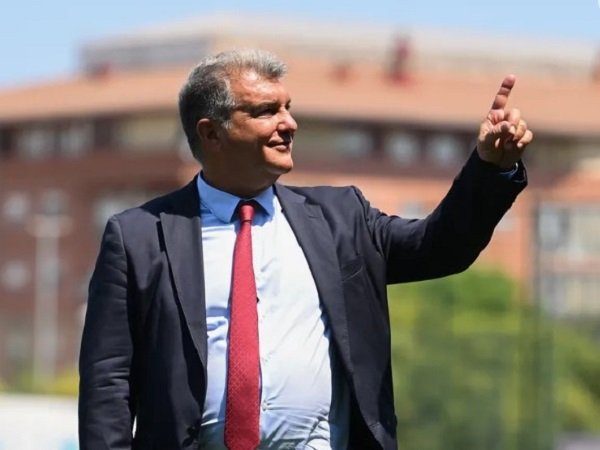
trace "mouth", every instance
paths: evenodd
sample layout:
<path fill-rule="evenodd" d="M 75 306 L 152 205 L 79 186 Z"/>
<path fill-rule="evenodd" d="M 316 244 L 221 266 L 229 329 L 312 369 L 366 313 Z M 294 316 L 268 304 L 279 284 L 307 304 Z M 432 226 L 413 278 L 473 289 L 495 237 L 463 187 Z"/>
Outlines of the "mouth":
<path fill-rule="evenodd" d="M 291 151 L 292 145 L 292 141 L 284 141 L 282 142 L 275 142 L 269 143 L 269 147 L 281 152 L 287 152 Z"/>

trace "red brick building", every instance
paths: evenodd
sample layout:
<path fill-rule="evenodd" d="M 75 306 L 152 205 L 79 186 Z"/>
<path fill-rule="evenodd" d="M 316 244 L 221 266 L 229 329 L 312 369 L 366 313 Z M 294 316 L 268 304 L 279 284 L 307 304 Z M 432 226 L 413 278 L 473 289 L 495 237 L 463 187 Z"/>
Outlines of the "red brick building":
<path fill-rule="evenodd" d="M 354 43 L 350 37 L 332 40 L 324 29 L 314 29 L 309 40 L 296 40 L 293 31 L 280 36 L 240 33 L 235 23 L 216 25 L 208 20 L 194 27 L 178 26 L 84 46 L 82 73 L 68 78 L 0 91 L 0 378 L 11 378 L 28 369 L 47 377 L 75 364 L 88 281 L 98 249 L 99 238 L 108 215 L 186 183 L 199 169 L 190 156 L 177 116 L 177 93 L 194 61 L 203 54 L 242 43 L 275 49 L 290 65 L 286 83 L 293 98 L 293 112 L 300 125 L 294 148 L 296 169 L 282 181 L 303 184 L 353 184 L 359 186 L 374 205 L 389 213 L 422 217 L 442 198 L 452 179 L 472 149 L 477 131 L 504 74 L 512 70 L 519 76 L 510 103 L 520 108 L 537 138 L 527 156 L 531 185 L 504 219 L 477 265 L 499 267 L 522 281 L 524 288 L 541 295 L 548 310 L 560 315 L 600 314 L 600 83 L 590 51 L 552 59 L 552 54 L 526 49 L 516 56 L 507 51 L 491 61 L 482 48 L 503 49 L 505 44 L 492 40 L 477 46 L 465 38 L 449 50 L 447 43 L 387 30 L 374 30 L 364 42 Z"/>

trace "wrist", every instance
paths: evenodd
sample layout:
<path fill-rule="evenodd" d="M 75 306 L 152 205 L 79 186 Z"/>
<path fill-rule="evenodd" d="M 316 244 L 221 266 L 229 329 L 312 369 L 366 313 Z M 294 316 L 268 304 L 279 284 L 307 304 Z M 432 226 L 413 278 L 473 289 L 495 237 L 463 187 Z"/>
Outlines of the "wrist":
<path fill-rule="evenodd" d="M 507 167 L 499 166 L 498 165 L 499 171 L 500 173 L 504 174 L 508 174 L 516 172 L 518 170 L 519 166 L 518 162 L 516 162 Z"/>

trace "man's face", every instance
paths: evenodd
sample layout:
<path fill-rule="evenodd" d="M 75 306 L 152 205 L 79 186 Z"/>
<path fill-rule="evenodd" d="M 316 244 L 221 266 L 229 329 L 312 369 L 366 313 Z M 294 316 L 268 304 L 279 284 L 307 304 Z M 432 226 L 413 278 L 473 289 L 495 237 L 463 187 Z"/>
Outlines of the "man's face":
<path fill-rule="evenodd" d="M 290 171 L 293 167 L 292 148 L 294 134 L 297 129 L 297 124 L 290 113 L 290 97 L 286 89 L 280 81 L 264 79 L 252 71 L 245 71 L 237 77 L 232 77 L 230 87 L 236 105 L 231 115 L 229 127 L 223 130 L 221 142 L 223 154 L 227 159 L 227 164 L 238 177 L 247 178 L 250 183 L 264 179 L 269 184 L 273 182 L 281 175 Z"/>

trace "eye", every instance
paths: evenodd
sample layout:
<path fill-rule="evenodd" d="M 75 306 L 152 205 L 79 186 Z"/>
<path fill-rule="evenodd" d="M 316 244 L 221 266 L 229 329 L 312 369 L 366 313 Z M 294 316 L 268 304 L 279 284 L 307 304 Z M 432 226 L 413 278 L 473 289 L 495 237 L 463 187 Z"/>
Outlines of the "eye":
<path fill-rule="evenodd" d="M 267 109 L 263 109 L 259 110 L 258 115 L 259 116 L 270 116 L 274 114 L 275 112 L 273 108 L 265 108 Z"/>
<path fill-rule="evenodd" d="M 269 117 L 274 115 L 277 114 L 278 109 L 277 106 L 273 105 L 266 105 L 268 106 L 259 107 L 255 109 L 252 113 L 253 117 Z"/>

